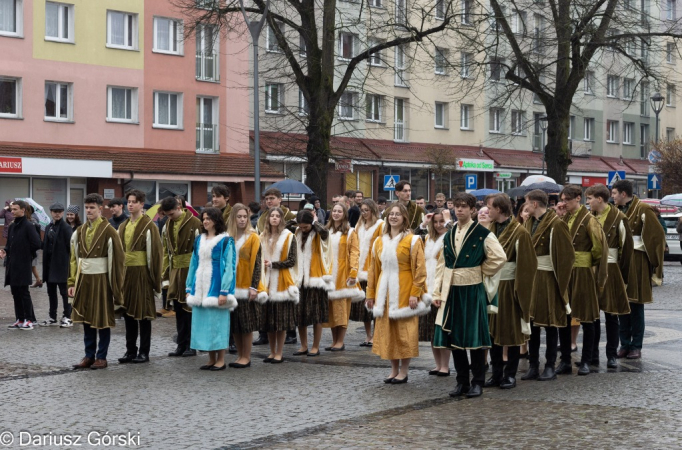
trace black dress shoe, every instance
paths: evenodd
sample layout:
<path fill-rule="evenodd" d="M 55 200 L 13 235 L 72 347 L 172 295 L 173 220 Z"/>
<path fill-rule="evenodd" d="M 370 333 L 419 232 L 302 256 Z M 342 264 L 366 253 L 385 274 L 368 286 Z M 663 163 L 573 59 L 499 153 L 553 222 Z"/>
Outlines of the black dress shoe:
<path fill-rule="evenodd" d="M 122 364 L 128 363 L 133 361 L 134 358 L 135 360 L 136 355 L 137 354 L 133 353 L 126 352 L 124 356 L 123 357 L 118 359 L 118 362 Z"/>
<path fill-rule="evenodd" d="M 132 361 L 134 363 L 146 363 L 150 361 L 149 356 L 150 355 L 146 354 L 140 353 L 139 355 L 135 357 Z"/>
<path fill-rule="evenodd" d="M 297 344 L 297 338 L 295 337 L 286 337 L 284 344 Z"/>
<path fill-rule="evenodd" d="M 403 384 L 408 382 L 408 376 L 406 376 L 406 377 L 402 379 L 394 378 L 392 379 L 391 384 Z"/>
<path fill-rule="evenodd" d="M 542 374 L 538 377 L 538 381 L 546 381 L 555 380 L 556 378 L 556 373 L 553 367 L 548 365 L 546 365 L 544 370 Z"/>
<path fill-rule="evenodd" d="M 343 347 L 332 347 L 330 348 L 332 352 L 336 352 L 345 351 L 345 344 L 341 346 Z"/>
<path fill-rule="evenodd" d="M 213 367 L 215 366 L 212 364 L 210 365 L 204 365 L 200 366 L 199 370 L 209 370 Z"/>
<path fill-rule="evenodd" d="M 555 372 L 556 372 L 557 375 L 568 375 L 572 374 L 572 367 L 570 363 L 567 363 L 563 361 L 561 361 Z"/>
<path fill-rule="evenodd" d="M 168 353 L 168 356 L 171 357 L 178 357 L 182 356 L 185 351 L 185 348 L 181 346 L 178 346 L 174 352 L 172 352 Z"/>
<path fill-rule="evenodd" d="M 446 377 L 450 376 L 450 370 L 446 371 L 448 372 L 437 372 L 437 376 L 442 377 Z"/>
<path fill-rule="evenodd" d="M 382 381 L 387 384 L 391 384 L 392 382 L 395 378 L 396 377 L 388 377 L 390 378 L 386 378 Z"/>
<path fill-rule="evenodd" d="M 438 375 L 440 371 L 437 369 L 433 369 L 435 370 L 431 370 L 427 373 L 430 375 Z"/>
<path fill-rule="evenodd" d="M 232 344 L 234 345 L 230 345 L 228 351 L 231 354 L 237 354 L 238 351 L 237 350 L 236 345 Z"/>
<path fill-rule="evenodd" d="M 227 364 L 230 366 L 228 367 L 237 368 L 246 368 L 251 366 L 251 362 L 250 361 L 246 364 L 243 364 L 234 362 Z"/>
<path fill-rule="evenodd" d="M 182 357 L 187 357 L 196 356 L 197 353 L 195 349 L 191 349 L 191 348 L 186 350 L 182 353 Z"/>
<path fill-rule="evenodd" d="M 511 389 L 516 387 L 516 379 L 513 377 L 504 377 L 498 386 L 502 389 Z"/>
<path fill-rule="evenodd" d="M 325 351 L 332 351 L 332 347 L 331 346 L 329 347 L 325 347 Z"/>
<path fill-rule="evenodd" d="M 224 364 L 223 365 L 219 367 L 214 365 L 208 370 L 213 371 L 218 371 L 225 370 L 227 366 L 228 365 Z"/>
<path fill-rule="evenodd" d="M 469 386 L 465 386 L 461 384 L 457 384 L 455 390 L 449 393 L 449 396 L 454 397 L 458 397 L 469 392 L 470 388 Z"/>
<path fill-rule="evenodd" d="M 273 360 L 274 359 L 269 357 L 262 360 L 264 361 L 262 362 L 267 363 L 271 363 Z"/>
<path fill-rule="evenodd" d="M 253 341 L 252 345 L 256 346 L 261 345 L 266 345 L 270 342 L 268 340 L 267 335 L 263 334 L 265 335 L 261 335 L 254 341 Z"/>
<path fill-rule="evenodd" d="M 276 364 L 283 363 L 283 359 L 277 359 L 273 358 L 271 361 L 271 364 Z"/>
<path fill-rule="evenodd" d="M 320 356 L 320 354 L 319 349 L 316 353 L 308 352 L 307 355 L 309 357 L 313 357 Z"/>
<path fill-rule="evenodd" d="M 478 397 L 482 395 L 482 388 L 480 385 L 476 384 L 472 384 L 471 387 L 466 394 L 467 397 L 470 398 Z"/>
<path fill-rule="evenodd" d="M 607 360 L 607 368 L 612 368 L 614 369 L 618 367 L 617 360 L 615 357 L 609 357 Z"/>
<path fill-rule="evenodd" d="M 532 365 L 531 365 L 526 373 L 526 374 L 521 377 L 522 380 L 533 380 L 538 379 L 539 375 L 539 370 L 538 366 Z"/>
<path fill-rule="evenodd" d="M 307 349 L 303 351 L 298 351 L 293 353 L 293 356 L 297 356 L 308 355 L 309 351 Z"/>
<path fill-rule="evenodd" d="M 494 376 L 492 376 L 484 383 L 483 387 L 486 388 L 492 387 L 496 387 L 500 385 L 500 379 Z"/>
<path fill-rule="evenodd" d="M 589 375 L 590 371 L 589 364 L 587 363 L 581 363 L 578 370 L 578 375 L 582 376 Z"/>

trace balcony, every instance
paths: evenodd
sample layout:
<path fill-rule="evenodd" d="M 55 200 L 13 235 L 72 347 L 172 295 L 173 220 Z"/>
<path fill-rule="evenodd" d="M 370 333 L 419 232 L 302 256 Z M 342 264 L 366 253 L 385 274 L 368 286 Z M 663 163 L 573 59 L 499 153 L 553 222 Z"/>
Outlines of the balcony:
<path fill-rule="evenodd" d="M 212 124 L 196 123 L 196 151 L 199 153 L 206 153 L 215 154 L 219 153 L 218 125 Z"/>
<path fill-rule="evenodd" d="M 220 81 L 219 74 L 219 57 L 218 53 L 204 52 L 197 52 L 196 57 L 196 79 L 202 81 L 207 81 L 216 82 Z"/>

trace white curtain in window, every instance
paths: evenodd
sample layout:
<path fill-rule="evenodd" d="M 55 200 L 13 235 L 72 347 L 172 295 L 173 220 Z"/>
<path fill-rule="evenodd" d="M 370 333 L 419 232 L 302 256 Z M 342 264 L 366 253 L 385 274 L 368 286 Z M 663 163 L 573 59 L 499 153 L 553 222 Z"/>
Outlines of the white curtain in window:
<path fill-rule="evenodd" d="M 59 7 L 56 3 L 46 2 L 46 30 L 45 32 L 46 36 L 55 38 L 59 37 Z"/>
<path fill-rule="evenodd" d="M 171 94 L 170 96 L 169 94 L 170 100 L 170 125 L 177 125 L 178 123 L 177 110 L 178 112 L 177 103 L 177 95 L 173 94 Z"/>
<path fill-rule="evenodd" d="M 16 0 L 0 0 L 0 31 L 11 32 L 16 32 Z"/>
<path fill-rule="evenodd" d="M 45 117 L 56 117 L 56 85 L 53 83 L 46 83 L 45 88 Z"/>
<path fill-rule="evenodd" d="M 166 19 L 156 18 L 157 24 L 157 49 L 167 51 L 171 51 L 170 44 L 170 35 L 169 30 L 170 20 Z"/>
<path fill-rule="evenodd" d="M 112 88 L 111 96 L 112 106 L 112 118 L 119 119 L 126 119 L 126 89 Z"/>
<path fill-rule="evenodd" d="M 169 95 L 162 93 L 157 94 L 158 102 L 158 118 L 159 124 L 165 125 L 169 125 L 169 120 L 168 122 L 169 114 Z"/>
<path fill-rule="evenodd" d="M 110 31 L 111 41 L 110 43 L 114 45 L 118 45 L 122 46 L 125 45 L 124 33 L 125 27 L 125 15 L 122 13 L 110 12 L 110 24 L 111 28 Z"/>

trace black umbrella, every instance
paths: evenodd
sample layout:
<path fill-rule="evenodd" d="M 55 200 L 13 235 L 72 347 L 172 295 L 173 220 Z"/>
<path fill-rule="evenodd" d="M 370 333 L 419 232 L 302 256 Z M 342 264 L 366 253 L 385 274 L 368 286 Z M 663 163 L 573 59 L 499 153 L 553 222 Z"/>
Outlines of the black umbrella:
<path fill-rule="evenodd" d="M 538 183 L 534 183 L 529 185 L 516 187 L 506 192 L 510 197 L 514 197 L 523 196 L 529 192 L 538 189 L 543 191 L 549 194 L 556 194 L 560 192 L 563 188 L 562 186 L 554 183 L 548 182 L 542 182 Z"/>

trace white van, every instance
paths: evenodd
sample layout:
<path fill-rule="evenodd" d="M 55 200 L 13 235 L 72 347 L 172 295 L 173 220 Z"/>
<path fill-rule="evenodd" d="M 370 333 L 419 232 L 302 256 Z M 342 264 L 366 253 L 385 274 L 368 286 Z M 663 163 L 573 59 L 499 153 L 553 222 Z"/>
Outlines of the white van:
<path fill-rule="evenodd" d="M 666 241 L 669 251 L 665 256 L 665 260 L 676 261 L 680 261 L 682 264 L 682 250 L 678 233 L 676 228 L 680 217 L 682 217 L 682 213 L 677 213 L 671 214 L 660 214 L 666 224 Z"/>

